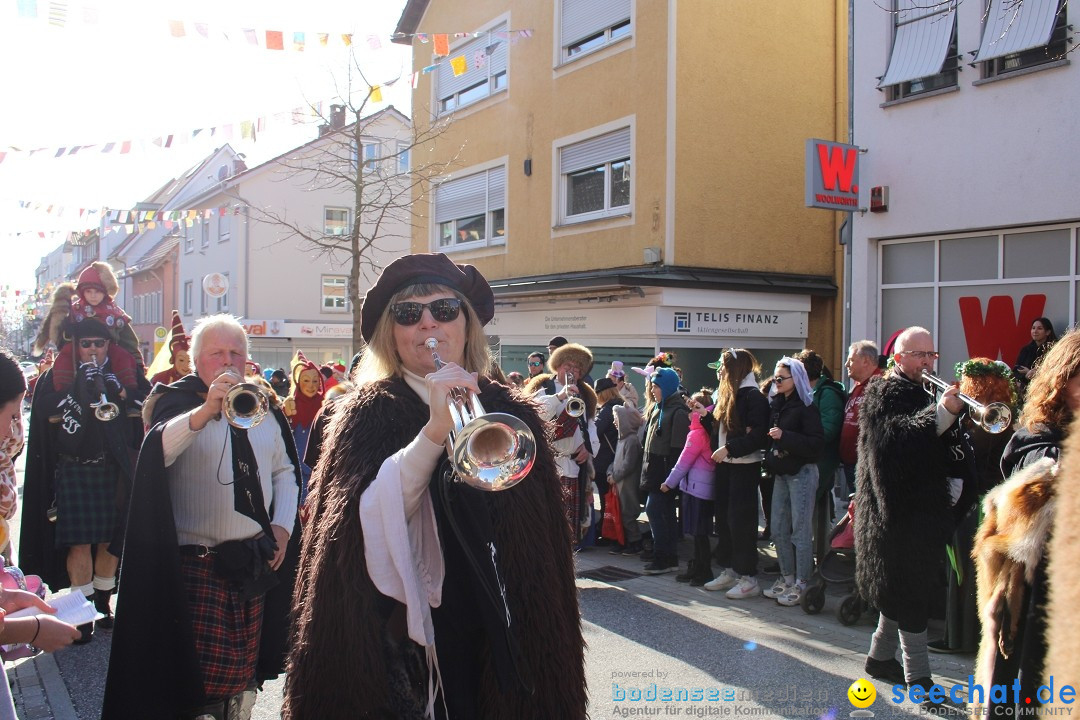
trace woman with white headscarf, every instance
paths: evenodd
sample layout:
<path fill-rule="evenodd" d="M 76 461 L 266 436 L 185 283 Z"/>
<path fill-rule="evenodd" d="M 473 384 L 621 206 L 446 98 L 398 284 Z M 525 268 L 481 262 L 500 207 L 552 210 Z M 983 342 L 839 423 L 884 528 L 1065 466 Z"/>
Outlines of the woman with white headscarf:
<path fill-rule="evenodd" d="M 777 363 L 771 391 L 771 428 L 768 433 L 772 443 L 765 456 L 765 464 L 775 475 L 771 516 L 772 532 L 782 575 L 764 594 L 785 606 L 799 605 L 813 570 L 812 541 L 812 518 L 818 481 L 817 461 L 823 449 L 824 434 L 818 410 L 813 403 L 813 391 L 801 361 L 785 356 Z"/>

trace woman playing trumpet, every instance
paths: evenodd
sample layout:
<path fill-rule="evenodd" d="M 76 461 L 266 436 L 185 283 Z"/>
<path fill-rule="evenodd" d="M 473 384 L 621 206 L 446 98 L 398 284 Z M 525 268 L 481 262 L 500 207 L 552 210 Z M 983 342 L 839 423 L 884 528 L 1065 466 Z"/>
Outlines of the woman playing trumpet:
<path fill-rule="evenodd" d="M 488 283 L 474 267 L 455 264 L 441 253 L 404 256 L 388 265 L 363 302 L 362 331 L 367 346 L 355 374 L 358 389 L 338 401 L 312 481 L 294 612 L 293 646 L 289 658 L 283 717 L 584 718 L 586 705 L 582 643 L 571 556 L 562 514 L 553 456 L 535 409 L 513 392 L 480 374 L 491 362 L 483 327 L 494 316 L 494 299 Z M 455 427 L 447 397 L 457 388 L 477 395 L 487 410 L 513 414 L 525 422 L 536 440 L 535 461 L 522 481 L 503 492 L 485 493 L 454 480 L 443 445 Z M 426 343 L 434 337 L 441 369 Z"/>

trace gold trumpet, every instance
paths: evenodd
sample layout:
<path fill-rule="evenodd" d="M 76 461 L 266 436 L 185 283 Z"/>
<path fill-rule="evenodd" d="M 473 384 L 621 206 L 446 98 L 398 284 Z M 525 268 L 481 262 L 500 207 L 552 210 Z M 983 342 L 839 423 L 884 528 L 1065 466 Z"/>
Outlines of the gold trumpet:
<path fill-rule="evenodd" d="M 222 399 L 222 415 L 229 424 L 239 429 L 250 429 L 256 427 L 265 417 L 269 409 L 269 398 L 262 388 L 255 383 L 241 382 L 230 387 Z"/>
<path fill-rule="evenodd" d="M 960 393 L 956 396 L 970 408 L 969 416 L 987 432 L 993 434 L 1001 433 L 1010 427 L 1012 423 L 1012 411 L 1005 403 L 997 402 L 986 405 L 963 393 Z M 930 373 L 924 370 L 922 376 L 923 380 L 930 385 L 942 391 L 949 389 L 952 385 Z"/>
<path fill-rule="evenodd" d="M 577 395 L 573 395 L 567 390 L 567 398 L 565 410 L 570 417 L 578 418 L 585 414 L 586 410 L 586 406 L 583 400 Z M 565 381 L 564 386 L 576 385 L 575 376 L 568 371 L 565 375 Z"/>
<path fill-rule="evenodd" d="M 486 413 L 475 394 L 463 388 L 455 388 L 448 396 L 448 404 L 455 428 L 446 441 L 451 463 L 458 479 L 475 488 L 486 491 L 504 490 L 514 486 L 526 476 L 535 462 L 536 452 L 535 438 L 527 425 L 517 417 L 503 413 Z M 431 352 L 437 371 L 445 365 L 436 351 L 438 342 L 435 338 L 428 338 L 424 344 Z"/>

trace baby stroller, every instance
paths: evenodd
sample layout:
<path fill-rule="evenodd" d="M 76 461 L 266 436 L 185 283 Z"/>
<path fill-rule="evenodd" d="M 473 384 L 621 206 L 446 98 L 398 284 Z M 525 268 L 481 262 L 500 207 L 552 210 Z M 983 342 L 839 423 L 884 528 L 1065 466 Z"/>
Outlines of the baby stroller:
<path fill-rule="evenodd" d="M 825 600 L 825 591 L 828 583 L 843 584 L 849 588 L 849 592 L 842 600 L 836 611 L 837 618 L 843 625 L 848 626 L 855 624 L 867 608 L 854 586 L 855 570 L 854 532 L 854 515 L 855 503 L 852 495 L 845 515 L 834 526 L 829 535 L 830 549 L 820 561 L 814 578 L 801 599 L 801 608 L 808 614 L 817 614 L 823 609 Z"/>

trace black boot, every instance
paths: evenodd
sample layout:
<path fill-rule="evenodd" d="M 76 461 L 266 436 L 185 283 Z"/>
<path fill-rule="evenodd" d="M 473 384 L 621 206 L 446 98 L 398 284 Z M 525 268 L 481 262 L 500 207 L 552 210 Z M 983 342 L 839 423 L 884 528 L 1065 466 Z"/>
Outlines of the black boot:
<path fill-rule="evenodd" d="M 696 575 L 695 569 L 696 565 L 695 559 L 690 559 L 685 573 L 678 574 L 675 578 L 677 582 L 690 582 Z"/>
<path fill-rule="evenodd" d="M 97 628 L 106 630 L 112 630 L 114 621 L 110 606 L 110 599 L 114 591 L 112 590 L 95 590 L 93 602 L 96 610 L 106 617 L 96 621 Z"/>
<path fill-rule="evenodd" d="M 79 638 L 73 641 L 73 644 L 80 645 L 88 643 L 92 640 L 94 629 L 94 622 L 93 621 L 76 626 L 81 633 Z"/>

